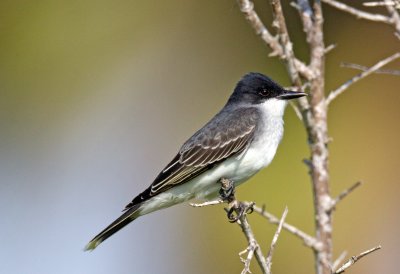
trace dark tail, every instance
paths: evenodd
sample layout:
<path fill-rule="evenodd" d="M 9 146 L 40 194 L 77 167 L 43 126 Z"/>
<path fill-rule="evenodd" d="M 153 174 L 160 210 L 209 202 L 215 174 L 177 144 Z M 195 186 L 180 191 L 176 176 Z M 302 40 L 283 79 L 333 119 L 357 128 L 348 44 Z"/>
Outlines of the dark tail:
<path fill-rule="evenodd" d="M 117 219 L 102 231 L 89 242 L 84 249 L 86 251 L 93 250 L 100 244 L 108 238 L 118 231 L 137 218 L 139 215 L 138 209 L 139 209 L 141 204 L 136 204 L 130 208 L 125 212 Z"/>

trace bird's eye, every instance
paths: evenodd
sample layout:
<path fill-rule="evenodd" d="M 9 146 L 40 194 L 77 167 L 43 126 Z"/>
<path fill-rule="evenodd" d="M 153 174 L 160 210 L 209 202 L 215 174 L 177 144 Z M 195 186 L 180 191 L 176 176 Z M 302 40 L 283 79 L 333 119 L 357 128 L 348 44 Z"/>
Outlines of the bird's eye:
<path fill-rule="evenodd" d="M 259 90 L 259 94 L 262 96 L 268 96 L 269 95 L 269 91 L 266 89 L 264 88 Z"/>

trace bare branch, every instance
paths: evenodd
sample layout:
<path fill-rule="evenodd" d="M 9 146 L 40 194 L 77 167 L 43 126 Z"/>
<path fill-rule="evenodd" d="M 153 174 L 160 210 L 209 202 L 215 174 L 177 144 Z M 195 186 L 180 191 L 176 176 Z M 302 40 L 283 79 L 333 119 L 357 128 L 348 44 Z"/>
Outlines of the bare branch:
<path fill-rule="evenodd" d="M 380 61 L 373 66 L 359 74 L 354 77 L 335 90 L 330 92 L 326 100 L 326 104 L 328 105 L 337 97 L 353 84 L 366 77 L 378 70 L 382 67 L 400 57 L 400 52 L 398 52 L 389 57 L 385 59 Z"/>
<path fill-rule="evenodd" d="M 294 108 L 297 114 L 301 113 L 303 122 L 306 128 L 311 154 L 308 164 L 312 181 L 315 216 L 315 228 L 316 232 L 314 238 L 293 226 L 281 221 L 281 227 L 303 240 L 304 244 L 314 250 L 316 273 L 321 274 L 332 274 L 332 208 L 359 185 L 354 186 L 342 193 L 334 200 L 330 194 L 329 173 L 328 165 L 329 153 L 327 146 L 329 139 L 327 128 L 327 116 L 328 104 L 352 84 L 374 72 L 389 62 L 400 57 L 400 52 L 380 62 L 356 76 L 329 94 L 328 99 L 325 95 L 325 54 L 335 47 L 325 47 L 323 25 L 324 19 L 321 1 L 326 3 L 338 9 L 349 13 L 359 18 L 395 25 L 394 15 L 386 16 L 367 12 L 351 7 L 336 0 L 297 0 L 293 6 L 298 10 L 310 49 L 310 60 L 309 65 L 298 60 L 295 56 L 287 28 L 280 0 L 270 0 L 272 6 L 273 20 L 273 25 L 277 30 L 277 35 L 271 35 L 254 10 L 253 3 L 249 0 L 237 0 L 242 11 L 256 32 L 272 50 L 273 54 L 277 55 L 285 61 L 289 77 L 294 85 L 301 89 L 302 77 L 310 82 L 310 95 L 307 99 L 302 97 Z M 273 215 L 257 207 L 253 207 L 254 211 L 262 215 L 272 223 L 279 224 L 280 220 Z M 333 265 L 337 267 L 341 260 L 337 260 Z M 254 256 L 249 251 L 248 258 Z"/>
<path fill-rule="evenodd" d="M 284 229 L 297 237 L 301 239 L 306 246 L 311 248 L 314 250 L 319 250 L 320 246 L 320 245 L 316 239 L 308 234 L 293 226 L 285 222 L 282 225 L 283 229 Z M 280 220 L 275 216 L 264 209 L 256 206 L 253 206 L 253 210 L 265 218 L 272 224 L 279 224 Z"/>
<path fill-rule="evenodd" d="M 387 9 L 390 16 L 383 16 L 385 15 L 371 13 L 360 10 L 335 0 L 321 0 L 324 2 L 338 9 L 353 15 L 359 18 L 377 22 L 380 22 L 393 25 L 395 29 L 395 36 L 400 39 L 400 16 L 396 9 L 396 8 L 400 7 L 400 1 L 385 0 L 382 2 L 374 2 L 364 3 L 365 6 L 386 6 Z"/>
<path fill-rule="evenodd" d="M 311 154 L 310 175 L 312 183 L 312 190 L 314 205 L 315 237 L 319 244 L 319 249 L 314 250 L 316 274 L 331 274 L 332 246 L 332 215 L 326 210 L 331 200 L 328 168 L 329 160 L 329 151 L 327 146 L 328 140 L 327 107 L 325 103 L 325 50 L 323 25 L 324 19 L 322 8 L 320 0 L 313 1 L 314 19 L 313 30 L 314 34 L 310 46 L 310 68 L 316 73 L 317 77 L 311 81 L 310 94 L 310 105 L 309 118 L 303 120 L 307 131 L 308 142 Z"/>
<path fill-rule="evenodd" d="M 301 61 L 296 58 L 295 57 L 294 62 L 296 67 L 301 75 L 308 80 L 311 80 L 315 78 L 315 72 L 310 69 L 305 63 Z"/>
<path fill-rule="evenodd" d="M 277 56 L 275 55 L 283 56 L 283 50 L 278 42 L 277 38 L 271 35 L 271 34 L 265 26 L 258 15 L 255 11 L 253 2 L 249 0 L 238 0 L 238 2 L 241 12 L 245 14 L 245 17 L 249 22 L 255 31 L 257 35 L 260 35 L 262 39 L 272 50 L 271 56 Z"/>
<path fill-rule="evenodd" d="M 299 76 L 299 69 L 296 64 L 296 58 L 293 51 L 293 45 L 290 39 L 285 20 L 280 0 L 270 0 L 272 6 L 272 10 L 274 19 L 273 21 L 273 25 L 277 30 L 280 44 L 283 50 L 283 55 L 282 57 L 285 61 L 287 69 L 291 82 L 297 86 L 300 90 L 302 88 L 302 84 L 301 80 Z M 298 107 L 301 111 L 305 111 L 308 107 L 308 103 L 307 99 L 303 97 L 299 99 L 296 103 Z"/>
<path fill-rule="evenodd" d="M 294 62 L 295 57 L 294 55 L 292 42 L 290 40 L 289 34 L 287 29 L 285 19 L 282 8 L 280 0 L 270 0 L 273 10 L 273 14 L 274 18 L 273 25 L 277 29 L 280 43 L 282 47 L 283 51 L 283 57 L 286 62 L 289 74 L 291 79 L 294 84 L 300 88 L 302 86 L 301 81 L 298 74 L 298 70 Z"/>
<path fill-rule="evenodd" d="M 249 253 L 246 260 L 243 262 L 245 262 L 245 266 L 242 272 L 242 274 L 249 273 L 251 273 L 249 269 L 250 265 L 250 262 L 254 254 L 259 265 L 262 271 L 262 273 L 268 274 L 268 267 L 260 246 L 256 240 L 256 239 L 252 230 L 247 220 L 246 214 L 243 214 L 240 218 L 238 223 L 240 226 L 242 230 L 245 235 L 249 245 L 247 249 Z M 240 255 L 244 253 L 242 252 L 241 251 Z"/>
<path fill-rule="evenodd" d="M 331 206 L 329 210 L 333 210 L 339 202 L 343 200 L 345 198 L 357 188 L 362 185 L 362 182 L 360 181 L 358 181 L 350 187 L 339 194 L 332 202 Z"/>
<path fill-rule="evenodd" d="M 313 15 L 313 11 L 310 6 L 310 4 L 308 0 L 297 0 L 297 4 L 293 2 L 290 4 L 298 10 L 300 18 L 301 18 L 303 26 L 303 31 L 305 32 L 306 36 L 306 41 L 311 44 L 313 32 L 312 31 L 313 27 L 313 23 L 312 19 Z"/>
<path fill-rule="evenodd" d="M 341 67 L 343 67 L 355 69 L 363 71 L 367 71 L 369 68 L 370 67 L 360 65 L 358 64 L 343 62 L 341 63 Z M 374 73 L 379 74 L 388 74 L 393 75 L 400 76 L 400 70 L 384 69 L 379 69 L 374 72 Z"/>
<path fill-rule="evenodd" d="M 250 273 L 250 263 L 254 255 L 261 269 L 263 274 L 271 274 L 268 271 L 266 260 L 251 228 L 247 220 L 247 212 L 252 211 L 254 204 L 253 202 L 242 203 L 236 199 L 235 194 L 235 187 L 234 182 L 230 180 L 225 178 L 220 179 L 221 188 L 220 192 L 220 196 L 217 200 L 203 203 L 201 204 L 189 204 L 192 206 L 197 207 L 201 207 L 213 205 L 218 204 L 224 202 L 228 203 L 229 208 L 224 210 L 228 211 L 227 212 L 228 220 L 231 222 L 237 222 L 245 236 L 248 242 L 248 247 L 243 251 L 239 253 L 239 257 L 244 264 L 245 265 L 242 274 Z M 241 256 L 246 253 L 249 252 L 245 260 Z M 236 216 L 232 215 L 236 211 Z"/>
<path fill-rule="evenodd" d="M 256 33 L 258 35 L 260 35 L 261 39 L 270 47 L 272 51 L 271 56 L 278 56 L 284 59 L 284 51 L 282 47 L 279 43 L 278 38 L 272 35 L 265 26 L 258 15 L 254 9 L 254 5 L 252 1 L 248 0 L 237 0 L 239 6 L 241 11 Z M 301 61 L 295 58 L 294 62 L 297 68 L 302 75 L 307 79 L 313 79 L 313 72 Z"/>
<path fill-rule="evenodd" d="M 347 5 L 343 3 L 333 0 L 321 0 L 325 3 L 331 6 L 348 13 L 353 15 L 357 17 L 357 18 L 364 19 L 377 22 L 382 22 L 388 24 L 392 24 L 392 21 L 390 17 L 384 16 L 379 14 L 375 14 L 363 11 Z"/>
<path fill-rule="evenodd" d="M 384 0 L 387 10 L 391 17 L 393 25 L 394 25 L 396 32 L 395 30 L 395 35 L 399 40 L 400 38 L 400 16 L 396 9 L 396 8 L 400 8 L 400 2 L 397 2 L 397 4 L 395 8 L 393 5 L 390 5 L 392 1 L 388 0 Z"/>
<path fill-rule="evenodd" d="M 244 250 L 238 253 L 241 260 L 244 265 L 244 269 L 242 270 L 241 274 L 251 273 L 250 268 L 250 264 L 252 259 L 254 255 L 254 250 L 255 252 L 256 247 L 254 243 L 249 243 L 249 246 Z M 247 253 L 247 255 L 246 259 L 241 258 L 243 257 L 241 256 Z"/>
<path fill-rule="evenodd" d="M 373 2 L 367 2 L 363 3 L 363 6 L 370 7 L 386 6 L 390 5 L 396 7 L 396 8 L 400 8 L 400 2 L 398 1 L 387 1 L 387 3 L 382 1 L 377 2 L 377 1 Z"/>
<path fill-rule="evenodd" d="M 380 249 L 382 249 L 381 248 L 380 244 L 379 246 L 373 248 L 365 251 L 356 256 L 353 256 L 337 270 L 333 273 L 335 274 L 339 274 L 345 272 L 345 270 L 352 266 L 353 265 L 360 259 L 367 255 Z"/>
<path fill-rule="evenodd" d="M 286 25 L 285 19 L 282 8 L 280 0 L 270 0 L 273 10 L 273 15 L 274 17 L 273 26 L 275 26 L 278 32 L 280 44 L 282 45 L 284 56 L 289 74 L 290 77 L 293 83 L 300 88 L 302 86 L 300 78 L 298 72 L 298 70 L 294 62 L 295 58 L 293 50 L 293 44 L 290 40 L 289 34 Z"/>
<path fill-rule="evenodd" d="M 266 258 L 266 262 L 268 267 L 268 271 L 271 273 L 272 258 L 275 247 L 281 231 L 282 229 L 283 223 L 284 223 L 288 212 L 288 208 L 286 207 L 283 213 L 281 218 L 277 229 L 275 233 L 272 241 L 270 247 L 270 249 Z"/>

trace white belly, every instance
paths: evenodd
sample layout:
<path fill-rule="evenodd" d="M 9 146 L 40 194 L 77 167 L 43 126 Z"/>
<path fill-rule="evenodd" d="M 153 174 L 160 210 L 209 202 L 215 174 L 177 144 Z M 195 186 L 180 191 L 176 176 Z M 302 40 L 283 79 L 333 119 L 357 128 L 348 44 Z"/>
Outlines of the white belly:
<path fill-rule="evenodd" d="M 232 157 L 188 182 L 182 185 L 177 186 L 163 193 L 161 193 L 148 201 L 142 206 L 141 214 L 146 214 L 158 209 L 168 207 L 175 204 L 195 198 L 202 199 L 211 199 L 216 197 L 220 188 L 219 179 L 226 178 L 234 181 L 236 186 L 247 180 L 263 168 L 269 165 L 275 155 L 278 146 L 281 140 L 283 133 L 283 120 L 282 118 L 285 105 L 284 101 L 269 102 L 260 106 L 263 115 L 256 133 L 256 137 L 245 151 L 239 155 Z"/>

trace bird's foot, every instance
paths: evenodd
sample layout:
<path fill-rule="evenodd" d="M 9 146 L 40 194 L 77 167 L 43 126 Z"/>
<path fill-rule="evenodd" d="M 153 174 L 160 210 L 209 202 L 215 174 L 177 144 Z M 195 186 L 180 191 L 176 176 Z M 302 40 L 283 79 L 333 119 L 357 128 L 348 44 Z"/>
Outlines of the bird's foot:
<path fill-rule="evenodd" d="M 233 181 L 225 178 L 220 179 L 221 184 L 221 188 L 219 192 L 221 200 L 227 202 L 229 206 L 228 208 L 225 208 L 229 222 L 233 223 L 238 221 L 244 214 L 249 214 L 253 212 L 253 207 L 254 203 L 247 204 L 237 201 L 235 197 L 235 186 Z"/>
<path fill-rule="evenodd" d="M 235 201 L 229 204 L 229 208 L 225 208 L 229 222 L 233 223 L 238 221 L 239 220 L 246 214 L 251 214 L 253 211 L 254 202 L 248 203 L 243 203 L 236 200 Z"/>

